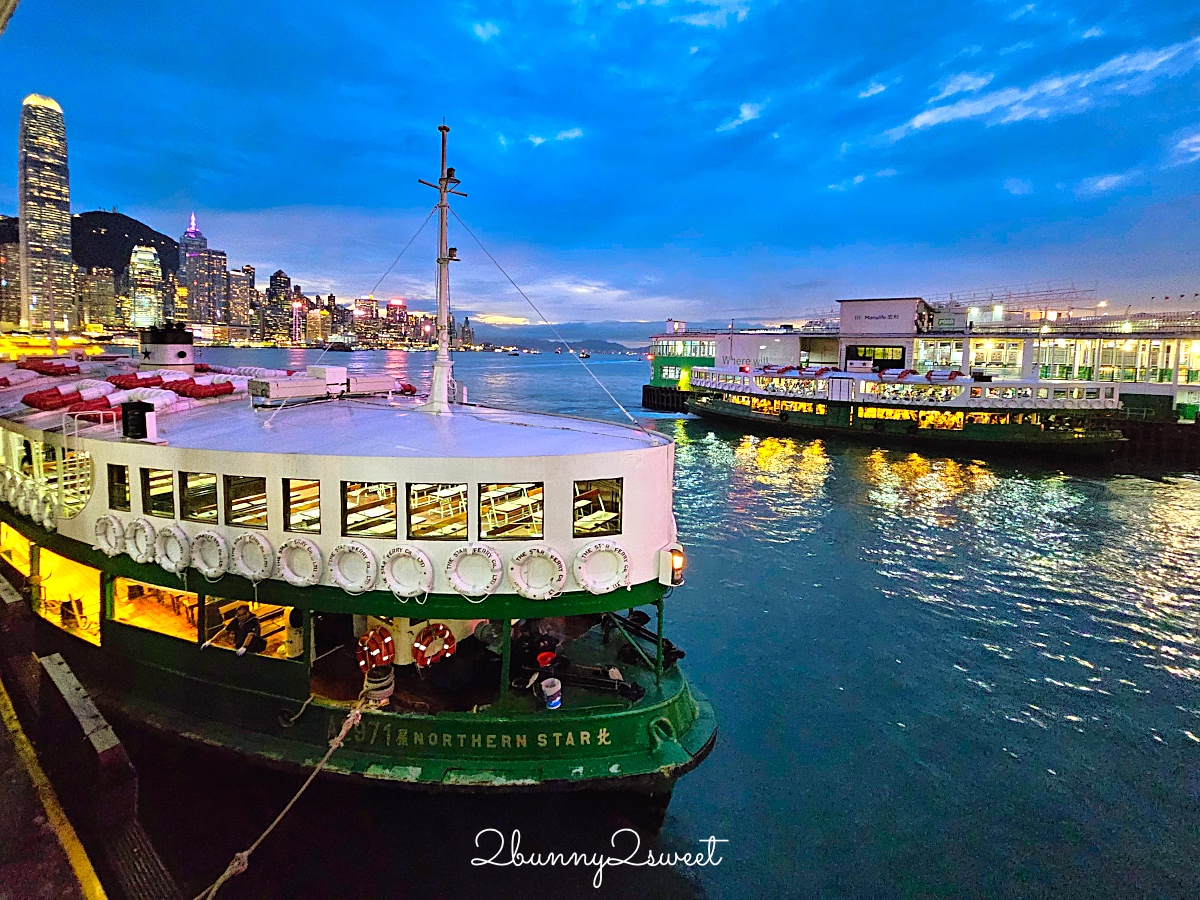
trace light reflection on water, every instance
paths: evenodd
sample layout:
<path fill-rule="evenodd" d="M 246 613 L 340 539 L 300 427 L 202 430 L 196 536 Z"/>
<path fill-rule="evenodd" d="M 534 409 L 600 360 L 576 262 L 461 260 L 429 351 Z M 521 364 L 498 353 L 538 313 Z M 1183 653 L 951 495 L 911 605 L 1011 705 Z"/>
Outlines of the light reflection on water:
<path fill-rule="evenodd" d="M 702 421 L 650 415 L 637 409 L 646 363 L 600 357 L 591 362 L 631 411 L 676 439 L 676 516 L 689 553 L 688 584 L 671 600 L 669 636 L 687 650 L 687 672 L 715 703 L 723 731 L 712 758 L 679 786 L 665 832 L 669 841 L 714 834 L 734 840 L 735 864 L 694 875 L 712 896 L 740 896 L 749 883 L 766 896 L 910 896 L 918 894 L 1091 897 L 1127 892 L 1189 897 L 1199 872 L 1200 736 L 1200 478 L 1090 476 L 812 440 L 750 436 Z M 455 370 L 475 401 L 622 420 L 572 358 L 458 356 Z M 323 362 L 395 374 L 426 387 L 429 354 L 330 354 Z M 298 367 L 317 354 L 288 352 L 288 366 Z"/>

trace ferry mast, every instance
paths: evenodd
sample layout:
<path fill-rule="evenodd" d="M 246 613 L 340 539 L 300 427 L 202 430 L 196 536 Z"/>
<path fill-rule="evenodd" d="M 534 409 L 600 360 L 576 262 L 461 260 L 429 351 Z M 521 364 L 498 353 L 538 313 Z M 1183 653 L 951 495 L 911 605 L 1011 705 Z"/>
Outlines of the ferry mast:
<path fill-rule="evenodd" d="M 449 387 L 452 375 L 452 363 L 449 351 L 449 264 L 458 260 L 456 248 L 448 247 L 448 193 L 466 198 L 466 194 L 455 189 L 461 182 L 455 176 L 455 168 L 446 166 L 447 152 L 447 138 L 450 128 L 444 124 L 438 127 L 441 134 L 441 173 L 436 185 L 420 179 L 421 184 L 434 188 L 439 191 L 438 216 L 439 220 L 437 294 L 437 332 L 438 348 L 433 368 L 432 388 L 427 402 L 422 408 L 435 414 L 450 414 Z"/>

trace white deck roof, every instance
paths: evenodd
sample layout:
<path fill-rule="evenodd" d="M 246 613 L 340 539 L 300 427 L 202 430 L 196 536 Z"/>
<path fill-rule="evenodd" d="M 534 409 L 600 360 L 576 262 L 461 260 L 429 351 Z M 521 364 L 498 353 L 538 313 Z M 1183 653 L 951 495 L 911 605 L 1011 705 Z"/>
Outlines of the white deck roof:
<path fill-rule="evenodd" d="M 206 403 L 195 408 L 158 414 L 158 436 L 174 448 L 330 456 L 425 458 L 500 458 L 577 455 L 633 450 L 670 443 L 668 437 L 622 425 L 568 417 L 510 411 L 480 406 L 455 406 L 449 415 L 435 415 L 419 410 L 419 400 L 387 401 L 383 398 L 340 399 L 252 409 L 244 395 L 238 398 Z M 17 397 L 0 397 L 0 416 L 41 430 L 58 431 L 62 421 L 62 412 L 33 412 L 21 406 L 8 406 Z M 88 428 L 80 434 L 90 439 L 120 439 L 110 424 Z M 4 391 L 18 396 L 26 391 Z"/>

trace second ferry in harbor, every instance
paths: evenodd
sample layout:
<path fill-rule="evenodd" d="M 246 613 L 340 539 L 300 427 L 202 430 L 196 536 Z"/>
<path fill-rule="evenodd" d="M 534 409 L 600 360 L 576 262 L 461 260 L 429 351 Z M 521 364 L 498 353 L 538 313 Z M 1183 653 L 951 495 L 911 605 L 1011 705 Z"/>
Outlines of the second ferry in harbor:
<path fill-rule="evenodd" d="M 446 163 L 446 127 L 442 125 L 438 263 L 438 349 L 428 396 L 418 397 L 386 375 L 352 376 L 341 366 L 313 366 L 302 372 L 206 367 L 194 361 L 191 335 L 180 327 L 146 331 L 137 362 L 32 360 L 0 366 L 0 571 L 32 598 L 39 654 L 61 652 L 107 715 L 274 766 L 312 768 L 355 706 L 366 709 L 325 771 L 351 778 L 441 790 L 512 791 L 595 789 L 638 793 L 661 815 L 677 779 L 703 761 L 717 737 L 713 708 L 687 681 L 665 627 L 666 600 L 682 581 L 684 558 L 673 513 L 674 443 L 642 428 L 469 405 L 453 374 L 448 350 L 449 270 L 458 253 L 447 245 L 448 196 L 460 183 Z"/>
<path fill-rule="evenodd" d="M 843 372 L 828 366 L 769 366 L 728 368 L 692 367 L 688 410 L 700 416 L 755 424 L 772 430 L 867 439 L 887 443 L 920 443 L 973 452 L 1051 450 L 1056 454 L 1095 456 L 1113 452 L 1124 439 L 1104 414 L 1120 407 L 1119 386 L 1112 383 L 1068 383 L 977 380 L 957 370 L 931 371 L 923 375 L 913 370 L 884 370 L 877 373 Z"/>

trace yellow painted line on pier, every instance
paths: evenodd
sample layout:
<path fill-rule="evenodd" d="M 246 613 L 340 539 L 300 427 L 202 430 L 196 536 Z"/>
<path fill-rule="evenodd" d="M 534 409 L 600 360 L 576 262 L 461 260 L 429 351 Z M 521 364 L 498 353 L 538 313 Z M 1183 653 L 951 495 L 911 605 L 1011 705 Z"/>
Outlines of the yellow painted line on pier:
<path fill-rule="evenodd" d="M 84 848 L 60 805 L 52 787 L 37 759 L 34 751 L 18 720 L 10 698 L 0 682 L 0 717 L 11 736 L 17 753 L 36 790 L 48 820 L 53 828 L 73 870 L 83 896 L 87 900 L 107 900 L 107 896 Z"/>

